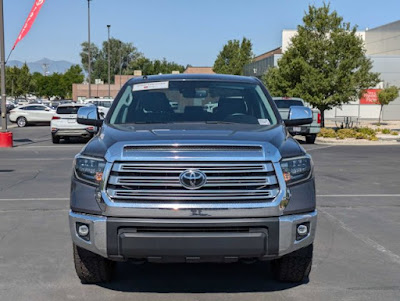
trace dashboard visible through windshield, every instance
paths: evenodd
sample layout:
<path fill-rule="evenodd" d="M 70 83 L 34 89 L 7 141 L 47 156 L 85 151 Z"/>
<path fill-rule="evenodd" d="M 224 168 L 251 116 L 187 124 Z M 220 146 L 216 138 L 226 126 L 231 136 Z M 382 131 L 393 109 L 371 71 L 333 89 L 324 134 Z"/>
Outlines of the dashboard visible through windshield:
<path fill-rule="evenodd" d="M 164 82 L 154 82 L 135 84 L 126 86 L 120 98 L 116 99 L 117 103 L 109 119 L 110 124 L 153 123 L 197 122 L 214 123 L 238 123 L 268 125 L 276 124 L 277 120 L 265 94 L 259 85 L 253 84 L 233 82 L 197 81 L 166 81 Z"/>

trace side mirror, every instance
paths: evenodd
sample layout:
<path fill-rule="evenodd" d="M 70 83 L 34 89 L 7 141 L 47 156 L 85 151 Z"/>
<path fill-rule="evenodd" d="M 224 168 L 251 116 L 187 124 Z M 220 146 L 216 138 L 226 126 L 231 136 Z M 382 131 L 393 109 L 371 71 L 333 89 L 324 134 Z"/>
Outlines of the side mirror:
<path fill-rule="evenodd" d="M 311 109 L 307 107 L 299 106 L 291 106 L 293 107 L 290 107 L 288 118 L 290 119 L 284 121 L 286 126 L 294 126 L 307 124 L 311 124 L 313 121 L 313 114 Z"/>
<path fill-rule="evenodd" d="M 98 127 L 102 126 L 103 120 L 100 119 L 97 107 L 95 106 L 90 106 L 86 107 L 83 107 L 78 110 L 77 117 L 77 122 L 80 124 L 86 125 L 90 125 Z"/>

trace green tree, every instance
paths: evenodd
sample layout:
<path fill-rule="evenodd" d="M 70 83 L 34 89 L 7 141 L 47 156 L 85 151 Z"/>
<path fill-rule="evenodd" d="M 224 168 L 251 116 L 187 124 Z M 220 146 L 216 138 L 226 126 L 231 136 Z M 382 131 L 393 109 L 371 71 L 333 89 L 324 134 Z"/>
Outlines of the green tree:
<path fill-rule="evenodd" d="M 116 74 L 119 74 L 121 67 L 123 74 L 131 62 L 136 60 L 142 56 L 142 55 L 132 43 L 126 43 L 114 38 L 110 38 L 110 55 L 111 77 L 112 83 Z M 102 43 L 102 48 L 100 49 L 94 44 L 91 45 L 91 77 L 93 83 L 95 79 L 100 79 L 107 83 L 108 79 L 108 40 Z M 81 43 L 82 49 L 80 55 L 82 64 L 84 69 L 88 74 L 88 42 Z"/>
<path fill-rule="evenodd" d="M 6 67 L 6 93 L 15 97 L 22 97 L 26 98 L 27 94 L 31 93 L 32 87 L 32 76 L 30 73 L 29 68 L 26 63 L 20 68 L 16 67 Z"/>
<path fill-rule="evenodd" d="M 89 71 L 89 66 L 88 68 L 89 62 L 88 56 L 89 50 L 89 43 L 84 41 L 81 45 L 82 49 L 81 54 L 80 52 L 82 66 L 87 74 Z M 92 42 L 90 47 L 91 53 L 91 72 L 93 72 L 95 62 L 99 56 L 99 52 L 100 52 L 99 48 L 93 43 Z M 94 82 L 93 77 L 92 80 Z"/>
<path fill-rule="evenodd" d="M 287 96 L 300 97 L 321 111 L 322 125 L 324 127 L 324 111 L 346 103 L 357 98 L 361 92 L 367 88 L 375 86 L 379 81 L 379 74 L 371 72 L 372 62 L 366 57 L 363 40 L 356 33 L 356 27 L 352 27 L 339 16 L 336 11 L 331 12 L 329 4 L 324 3 L 323 7 L 317 7 L 310 5 L 308 11 L 303 18 L 303 24 L 298 26 L 298 34 L 292 38 L 290 46 L 279 61 L 277 68 L 270 68 L 263 79 L 273 96 Z"/>
<path fill-rule="evenodd" d="M 20 69 L 19 68 L 15 66 L 13 67 L 8 67 L 7 65 L 6 70 L 6 94 L 9 95 L 13 97 L 17 97 L 15 90 L 16 90 L 17 83 L 17 79 L 19 75 L 20 71 Z"/>
<path fill-rule="evenodd" d="M 250 40 L 244 37 L 241 42 L 238 40 L 230 40 L 224 45 L 215 62 L 213 68 L 214 72 L 224 74 L 242 75 L 244 66 L 252 61 L 253 56 L 252 49 L 252 44 Z"/>
<path fill-rule="evenodd" d="M 43 74 L 39 72 L 35 72 L 32 74 L 32 78 L 31 93 L 39 97 L 44 96 L 41 93 L 43 89 L 42 85 L 44 76 L 43 75 Z"/>
<path fill-rule="evenodd" d="M 391 86 L 381 90 L 378 94 L 378 99 L 380 103 L 381 107 L 379 117 L 379 125 L 381 122 L 381 120 L 383 108 L 384 105 L 387 105 L 394 100 L 399 97 L 399 88 L 395 86 Z"/>
<path fill-rule="evenodd" d="M 84 79 L 83 71 L 81 67 L 78 65 L 73 65 L 62 75 L 61 82 L 63 92 L 67 98 L 72 98 L 72 85 L 76 83 L 82 83 Z"/>
<path fill-rule="evenodd" d="M 179 71 L 181 74 L 185 70 L 184 66 L 176 63 L 167 61 L 165 57 L 161 60 L 155 60 L 151 61 L 151 60 L 142 56 L 135 60 L 130 63 L 126 71 L 129 74 L 133 74 L 134 70 L 142 70 L 142 74 L 145 75 L 168 74 L 172 73 L 172 71 Z"/>

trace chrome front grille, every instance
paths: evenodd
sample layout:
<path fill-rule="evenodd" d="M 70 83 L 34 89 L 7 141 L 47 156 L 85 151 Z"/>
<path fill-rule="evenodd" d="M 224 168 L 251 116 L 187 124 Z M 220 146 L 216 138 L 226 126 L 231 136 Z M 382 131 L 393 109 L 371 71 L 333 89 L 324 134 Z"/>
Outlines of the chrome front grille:
<path fill-rule="evenodd" d="M 131 163 L 114 163 L 107 183 L 107 192 L 113 202 L 142 202 L 147 201 L 152 202 L 156 201 L 175 202 L 183 203 L 196 201 L 201 202 L 227 202 L 272 201 L 279 192 L 279 186 L 272 163 L 244 162 L 225 162 L 221 163 L 207 162 L 135 162 Z M 202 171 L 207 176 L 207 180 L 202 188 L 195 190 L 190 190 L 183 187 L 179 178 L 182 172 L 193 169 Z"/>

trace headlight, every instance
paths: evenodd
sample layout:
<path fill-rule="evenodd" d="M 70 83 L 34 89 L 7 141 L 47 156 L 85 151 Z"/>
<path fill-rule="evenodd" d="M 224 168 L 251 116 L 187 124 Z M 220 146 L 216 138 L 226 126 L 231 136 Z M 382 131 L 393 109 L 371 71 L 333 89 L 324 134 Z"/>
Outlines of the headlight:
<path fill-rule="evenodd" d="M 306 154 L 306 156 L 299 157 L 287 159 L 283 159 L 281 163 L 281 167 L 283 172 L 284 178 L 287 184 L 292 184 L 309 178 L 312 172 L 313 166 L 312 160 L 310 156 Z"/>
<path fill-rule="evenodd" d="M 101 182 L 105 165 L 105 161 L 100 159 L 86 157 L 78 155 L 75 159 L 74 164 L 74 171 L 77 178 L 85 182 L 92 184 L 97 184 Z"/>

